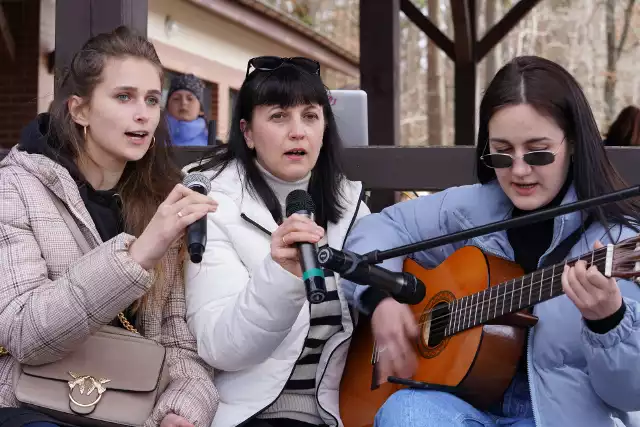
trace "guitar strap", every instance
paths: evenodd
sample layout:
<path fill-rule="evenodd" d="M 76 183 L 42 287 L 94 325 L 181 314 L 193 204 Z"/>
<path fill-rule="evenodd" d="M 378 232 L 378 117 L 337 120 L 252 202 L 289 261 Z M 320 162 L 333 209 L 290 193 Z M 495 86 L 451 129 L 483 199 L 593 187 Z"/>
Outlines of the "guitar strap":
<path fill-rule="evenodd" d="M 589 227 L 592 224 L 593 220 L 592 216 L 588 216 L 584 223 L 579 227 L 570 235 L 561 242 L 546 258 L 544 264 L 540 266 L 542 268 L 558 264 L 564 261 L 570 251 L 575 245 L 583 234 Z"/>

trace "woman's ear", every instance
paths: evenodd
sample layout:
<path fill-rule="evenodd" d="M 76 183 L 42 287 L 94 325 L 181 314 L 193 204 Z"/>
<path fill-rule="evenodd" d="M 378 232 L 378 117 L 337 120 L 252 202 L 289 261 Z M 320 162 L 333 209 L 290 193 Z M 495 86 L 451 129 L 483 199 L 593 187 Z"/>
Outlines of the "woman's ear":
<path fill-rule="evenodd" d="M 252 150 L 256 147 L 255 146 L 252 136 L 252 133 L 250 127 L 248 123 L 245 119 L 241 119 L 240 124 L 240 129 L 243 134 L 246 143 L 248 148 Z"/>
<path fill-rule="evenodd" d="M 89 126 L 89 122 L 88 118 L 89 108 L 86 102 L 80 97 L 76 95 L 71 95 L 67 102 L 69 111 L 71 116 L 75 123 L 83 127 Z"/>

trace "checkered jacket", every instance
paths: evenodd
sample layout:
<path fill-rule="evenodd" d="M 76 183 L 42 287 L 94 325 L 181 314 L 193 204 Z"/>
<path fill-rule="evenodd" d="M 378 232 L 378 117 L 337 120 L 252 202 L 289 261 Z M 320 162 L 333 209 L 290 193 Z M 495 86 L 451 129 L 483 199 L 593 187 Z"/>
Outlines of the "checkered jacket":
<path fill-rule="evenodd" d="M 91 334 L 110 322 L 122 311 L 148 291 L 152 282 L 152 275 L 129 257 L 127 249 L 134 237 L 123 233 L 103 243 L 81 198 L 76 184 L 66 169 L 43 155 L 29 154 L 14 148 L 0 164 L 0 345 L 6 348 L 10 355 L 0 356 L 0 407 L 14 407 L 18 405 L 12 386 L 12 374 L 17 363 L 37 365 L 59 360 L 71 352 Z M 197 356 L 196 343 L 185 322 L 185 304 L 182 267 L 175 250 L 168 255 L 174 259 L 166 273 L 167 283 L 145 310 L 140 313 L 138 326 L 141 334 L 166 346 L 171 382 L 160 398 L 146 426 L 158 426 L 165 415 L 170 412 L 180 415 L 198 427 L 209 427 L 220 400 L 211 379 L 212 370 Z M 53 191 L 67 206 L 93 250 L 84 256 L 54 205 L 45 187 Z"/>

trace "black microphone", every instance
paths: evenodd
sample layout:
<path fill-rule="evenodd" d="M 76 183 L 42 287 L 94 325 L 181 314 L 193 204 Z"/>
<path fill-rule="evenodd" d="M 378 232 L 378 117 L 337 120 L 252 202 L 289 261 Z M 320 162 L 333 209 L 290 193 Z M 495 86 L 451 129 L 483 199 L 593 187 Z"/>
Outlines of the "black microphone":
<path fill-rule="evenodd" d="M 317 267 L 317 250 L 315 244 L 304 242 L 295 244 L 298 248 L 303 273 L 302 277 L 305 284 L 307 294 L 307 298 L 310 303 L 315 304 L 323 302 L 326 297 L 326 288 L 323 270 Z M 311 196 L 305 190 L 294 190 L 287 195 L 286 202 L 286 216 L 288 217 L 295 213 L 304 215 L 314 220 L 315 206 Z"/>
<path fill-rule="evenodd" d="M 365 262 L 360 256 L 348 251 L 340 251 L 324 245 L 318 252 L 318 261 L 321 266 L 335 272 L 339 273 L 341 277 L 359 284 L 372 286 L 387 292 L 399 302 L 406 304 L 418 304 L 423 300 L 426 294 L 426 288 L 423 282 L 413 275 L 406 272 L 393 272 L 382 267 Z"/>
<path fill-rule="evenodd" d="M 196 263 L 201 263 L 206 246 L 207 238 L 207 217 L 206 215 L 187 227 L 187 244 L 191 262 Z M 186 175 L 183 180 L 183 185 L 192 190 L 202 194 L 207 195 L 211 189 L 211 181 L 205 174 L 198 172 L 193 172 Z"/>

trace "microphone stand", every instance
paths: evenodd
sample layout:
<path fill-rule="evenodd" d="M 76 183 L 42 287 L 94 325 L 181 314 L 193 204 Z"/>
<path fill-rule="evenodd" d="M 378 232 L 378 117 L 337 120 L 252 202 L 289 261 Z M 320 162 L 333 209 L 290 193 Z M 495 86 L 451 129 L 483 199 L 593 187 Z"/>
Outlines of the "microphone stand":
<path fill-rule="evenodd" d="M 576 211 L 592 208 L 634 197 L 640 196 L 640 185 L 607 194 L 557 207 L 507 220 L 500 221 L 443 236 L 382 251 L 376 250 L 359 256 L 364 264 L 377 264 L 385 260 L 401 256 L 468 239 L 488 234 L 538 222 Z"/>

